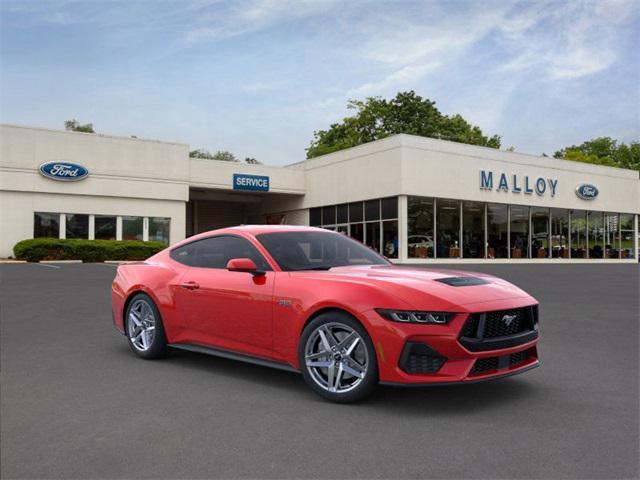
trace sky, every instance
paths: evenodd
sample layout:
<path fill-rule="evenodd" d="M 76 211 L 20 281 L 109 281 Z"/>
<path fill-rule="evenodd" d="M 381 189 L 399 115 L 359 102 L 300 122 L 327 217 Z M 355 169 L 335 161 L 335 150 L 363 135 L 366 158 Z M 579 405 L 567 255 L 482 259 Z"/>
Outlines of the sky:
<path fill-rule="evenodd" d="M 443 114 L 460 114 L 488 135 L 501 134 L 503 147 L 530 154 L 548 153 L 601 135 L 627 142 L 640 139 L 640 1 L 421 1 L 417 2 L 270 0 L 230 1 L 72 1 L 0 0 L 1 79 L 1 122 L 62 130 L 67 119 L 94 124 L 97 133 L 184 142 L 193 149 L 228 150 L 240 158 L 254 157 L 266 164 L 283 165 L 303 160 L 314 131 L 324 129 L 350 114 L 346 101 L 372 96 L 393 97 L 399 91 L 411 90 L 434 101 Z"/>

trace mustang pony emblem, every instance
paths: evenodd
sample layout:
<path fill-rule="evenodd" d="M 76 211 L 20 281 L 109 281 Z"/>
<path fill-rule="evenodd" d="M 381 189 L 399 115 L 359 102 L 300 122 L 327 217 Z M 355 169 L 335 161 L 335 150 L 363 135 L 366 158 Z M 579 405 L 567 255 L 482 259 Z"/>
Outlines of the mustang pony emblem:
<path fill-rule="evenodd" d="M 510 326 L 513 321 L 517 318 L 517 315 L 504 315 L 502 318 L 502 320 L 508 328 Z"/>

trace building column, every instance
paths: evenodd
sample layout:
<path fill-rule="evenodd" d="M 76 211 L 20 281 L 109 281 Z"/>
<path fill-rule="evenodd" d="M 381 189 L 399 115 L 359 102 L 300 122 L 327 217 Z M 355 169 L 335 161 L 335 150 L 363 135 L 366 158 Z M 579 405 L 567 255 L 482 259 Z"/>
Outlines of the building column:
<path fill-rule="evenodd" d="M 61 213 L 59 217 L 59 238 L 62 239 L 66 239 L 66 214 L 62 213 Z"/>
<path fill-rule="evenodd" d="M 117 215 L 116 220 L 116 240 L 122 240 L 122 231 L 123 233 L 122 224 L 122 217 Z"/>
<path fill-rule="evenodd" d="M 406 195 L 398 195 L 398 246 L 399 244 L 398 261 L 401 263 L 406 263 L 408 256 L 408 199 Z"/>
<path fill-rule="evenodd" d="M 639 230 L 640 224 L 639 219 L 639 215 L 634 215 L 634 251 L 633 259 L 634 257 L 637 261 L 638 259 L 638 250 L 640 241 L 639 237 L 640 233 Z"/>
<path fill-rule="evenodd" d="M 148 240 L 149 242 L 149 218 L 147 217 L 143 217 L 143 241 L 147 242 Z"/>
<path fill-rule="evenodd" d="M 94 240 L 95 238 L 95 215 L 91 214 L 88 219 L 88 239 L 90 240 Z"/>

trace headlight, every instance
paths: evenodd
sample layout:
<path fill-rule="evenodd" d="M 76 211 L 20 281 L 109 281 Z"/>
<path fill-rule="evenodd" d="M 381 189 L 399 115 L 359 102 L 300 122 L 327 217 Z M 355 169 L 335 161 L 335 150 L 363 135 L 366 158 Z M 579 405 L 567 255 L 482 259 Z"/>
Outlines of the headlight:
<path fill-rule="evenodd" d="M 415 311 L 397 310 L 375 309 L 382 317 L 388 320 L 405 323 L 445 324 L 456 314 L 448 312 L 433 312 Z"/>

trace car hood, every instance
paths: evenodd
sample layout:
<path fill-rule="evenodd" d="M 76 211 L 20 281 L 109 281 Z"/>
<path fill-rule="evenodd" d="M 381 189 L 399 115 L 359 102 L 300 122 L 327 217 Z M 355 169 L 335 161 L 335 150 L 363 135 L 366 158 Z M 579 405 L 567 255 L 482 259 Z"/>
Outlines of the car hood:
<path fill-rule="evenodd" d="M 447 310 L 455 311 L 464 306 L 469 307 L 475 304 L 518 298 L 531 299 L 531 303 L 535 303 L 535 299 L 516 286 L 504 280 L 488 274 L 455 270 L 401 267 L 391 266 L 357 266 L 335 267 L 327 271 L 305 272 L 318 280 L 329 280 L 361 283 L 381 289 L 409 304 L 415 309 L 432 308 L 435 302 Z M 473 308 L 463 308 L 463 310 L 473 310 Z"/>

